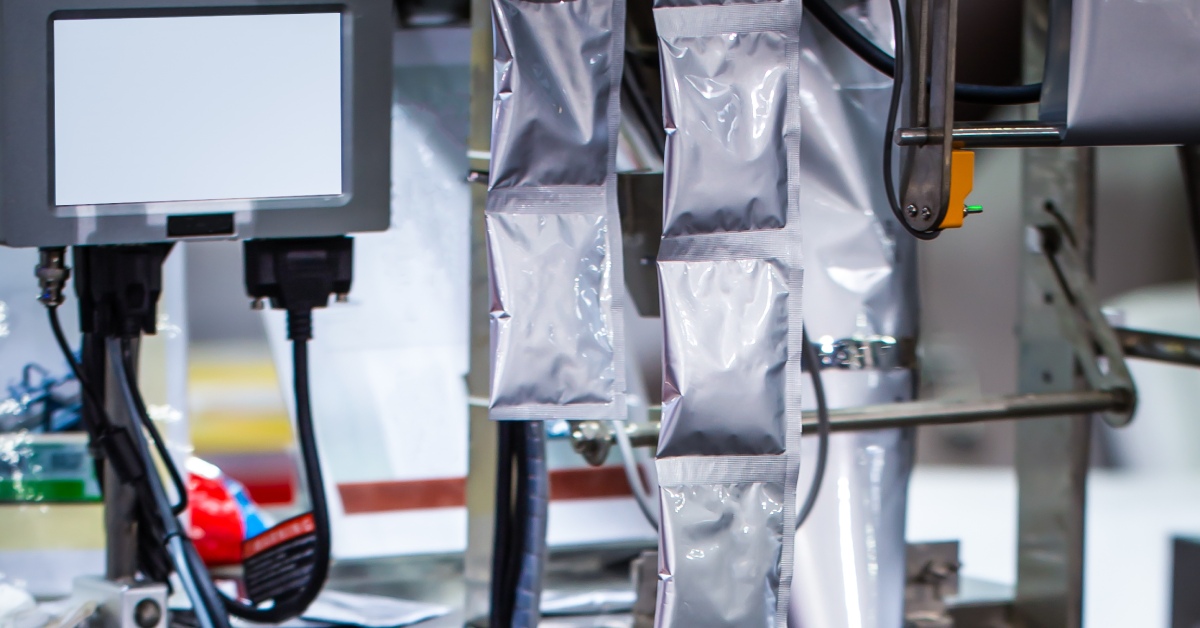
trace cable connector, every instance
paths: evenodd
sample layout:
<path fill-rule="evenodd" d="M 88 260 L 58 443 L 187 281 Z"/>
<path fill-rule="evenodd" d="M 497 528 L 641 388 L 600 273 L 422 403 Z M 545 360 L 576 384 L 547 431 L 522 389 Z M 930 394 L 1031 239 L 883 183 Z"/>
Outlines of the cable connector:
<path fill-rule="evenodd" d="M 268 299 L 272 308 L 288 310 L 289 316 L 289 340 L 306 340 L 312 337 L 310 313 L 312 309 L 327 306 L 331 295 L 342 301 L 351 288 L 353 240 L 346 236 L 314 238 L 248 240 L 244 242 L 245 283 L 248 295 L 257 302 Z"/>
<path fill-rule="evenodd" d="M 173 247 L 172 243 L 131 245 L 77 246 L 73 247 L 76 276 L 75 287 L 79 301 L 81 330 L 85 333 L 92 333 L 104 337 L 135 338 L 143 334 L 155 334 L 157 326 L 157 305 L 162 289 L 162 265 Z"/>
<path fill-rule="evenodd" d="M 64 290 L 66 283 L 70 277 L 70 269 L 65 266 L 66 247 L 45 247 L 39 249 L 39 262 L 35 269 L 35 274 L 38 280 L 39 290 L 38 301 L 48 308 L 56 308 L 64 302 Z"/>

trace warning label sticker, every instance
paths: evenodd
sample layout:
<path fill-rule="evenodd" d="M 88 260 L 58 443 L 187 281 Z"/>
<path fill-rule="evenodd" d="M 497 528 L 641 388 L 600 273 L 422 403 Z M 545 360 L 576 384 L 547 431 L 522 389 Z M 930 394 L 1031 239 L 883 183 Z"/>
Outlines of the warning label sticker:
<path fill-rule="evenodd" d="M 311 513 L 305 513 L 281 523 L 257 536 L 243 542 L 243 571 L 247 597 L 256 604 L 267 600 L 284 598 L 296 592 L 303 587 L 311 575 L 315 561 L 315 522 Z"/>

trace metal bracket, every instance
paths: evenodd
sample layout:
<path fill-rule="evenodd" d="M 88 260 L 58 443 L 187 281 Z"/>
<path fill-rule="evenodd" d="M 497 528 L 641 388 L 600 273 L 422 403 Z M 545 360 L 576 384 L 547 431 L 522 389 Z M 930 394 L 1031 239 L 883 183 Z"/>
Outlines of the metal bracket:
<path fill-rule="evenodd" d="M 822 369 L 852 370 L 881 370 L 912 369 L 917 367 L 916 343 L 913 338 L 896 338 L 889 336 L 866 336 L 837 339 L 823 338 L 816 343 Z"/>
<path fill-rule="evenodd" d="M 1109 323 L 1092 291 L 1090 280 L 1074 243 L 1074 237 L 1066 222 L 1058 218 L 1053 207 L 1047 205 L 1047 213 L 1052 219 L 1028 228 L 1027 244 L 1032 252 L 1039 252 L 1048 272 L 1037 273 L 1040 278 L 1053 277 L 1052 284 L 1042 286 L 1046 303 L 1054 305 L 1060 324 L 1060 332 L 1072 345 L 1080 371 L 1091 389 L 1119 394 L 1125 402 L 1122 407 L 1101 413 L 1106 422 L 1115 428 L 1128 424 L 1136 406 L 1136 388 L 1125 361 L 1125 352 L 1118 334 Z"/>
<path fill-rule="evenodd" d="M 953 628 L 954 622 L 949 612 L 947 601 L 958 594 L 959 548 L 958 540 L 943 542 L 919 543 L 908 543 L 906 554 L 905 606 L 904 613 L 905 625 L 914 628 Z"/>
<path fill-rule="evenodd" d="M 639 315 L 646 317 L 660 317 L 659 285 L 657 259 L 662 233 L 663 209 L 663 172 L 646 172 L 642 173 L 621 173 L 617 175 L 618 204 L 620 212 L 624 262 L 624 275 L 627 287 Z"/>
<path fill-rule="evenodd" d="M 98 628 L 166 628 L 168 624 L 167 617 L 167 585 L 160 583 L 132 582 L 117 582 L 95 577 L 79 577 L 74 582 L 73 596 L 95 602 L 97 619 L 92 625 Z"/>
<path fill-rule="evenodd" d="M 904 127 L 923 129 L 926 135 L 925 142 L 906 144 L 902 152 L 900 197 L 904 219 L 912 229 L 922 232 L 934 232 L 945 218 L 949 205 L 954 111 L 954 94 L 957 0 L 909 0 L 907 5 L 909 33 L 904 44 L 909 71 L 902 84 L 907 104 Z"/>

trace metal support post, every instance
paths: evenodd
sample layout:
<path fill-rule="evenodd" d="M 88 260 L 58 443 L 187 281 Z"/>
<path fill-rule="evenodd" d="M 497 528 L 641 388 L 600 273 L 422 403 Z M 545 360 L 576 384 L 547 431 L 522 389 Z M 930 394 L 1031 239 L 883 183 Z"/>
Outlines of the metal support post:
<path fill-rule="evenodd" d="M 488 407 L 470 405 L 468 435 L 469 440 L 466 497 L 468 534 L 464 565 L 466 587 L 465 616 L 470 620 L 488 617 L 496 475 L 497 429 L 488 418 Z M 471 226 L 470 359 L 467 381 L 470 398 L 487 398 L 489 394 L 490 368 L 489 319 L 490 302 L 484 214 L 487 196 L 486 179 L 472 186 Z M 472 37 L 470 74 L 471 86 L 469 150 L 471 172 L 487 172 L 490 143 L 493 83 L 491 7 L 488 0 L 472 0 L 470 9 Z"/>
<path fill-rule="evenodd" d="M 1018 534 L 1017 577 L 1014 622 L 1028 628 L 1077 628 L 1082 627 L 1086 483 L 1092 419 L 1087 415 L 1021 421 L 1017 424 Z M 1062 328 L 1052 289 L 1056 279 L 1045 263 L 1037 228 L 1048 225 L 1068 228 L 1085 269 L 1079 269 L 1090 275 L 1093 237 L 1092 192 L 1094 154 L 1091 149 L 1030 148 L 1022 152 L 1023 219 L 1019 335 L 1019 392 L 1027 394 L 1078 391 L 1083 382 L 1072 344 Z M 1026 0 L 1024 22 L 1025 81 L 1041 79 L 1050 0 Z"/>
<path fill-rule="evenodd" d="M 133 581 L 138 572 L 138 524 L 136 491 L 133 486 L 121 483 L 111 460 L 105 460 L 104 483 L 104 513 L 106 540 L 106 579 L 113 582 Z M 120 426 L 132 430 L 141 428 L 140 424 L 130 415 L 127 405 L 122 402 L 120 383 L 114 374 L 113 360 L 120 360 L 122 356 L 109 354 L 103 346 L 103 340 L 97 339 L 95 350 L 104 355 L 104 369 L 103 373 L 105 409 L 114 426 Z"/>

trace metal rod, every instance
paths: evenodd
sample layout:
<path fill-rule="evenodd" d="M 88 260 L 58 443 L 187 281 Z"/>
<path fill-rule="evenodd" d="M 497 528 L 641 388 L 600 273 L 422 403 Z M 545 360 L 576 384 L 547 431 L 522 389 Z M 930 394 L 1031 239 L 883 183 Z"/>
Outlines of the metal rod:
<path fill-rule="evenodd" d="M 1003 122 L 998 123 L 960 125 L 953 129 L 953 143 L 956 148 L 1052 147 L 1061 145 L 1063 138 L 1063 128 L 1056 126 L 1030 122 Z M 936 129 L 920 128 L 905 128 L 898 131 L 896 137 L 897 143 L 902 146 L 916 146 L 941 141 L 942 132 Z"/>
<path fill-rule="evenodd" d="M 1095 413 L 1121 408 L 1128 403 L 1126 396 L 1118 392 L 1096 391 L 1020 395 L 973 401 L 920 401 L 830 410 L 831 432 L 845 432 L 928 425 L 960 424 L 1009 419 L 1022 419 Z M 626 426 L 632 444 L 636 447 L 657 447 L 660 423 L 639 423 Z M 803 413 L 802 423 L 805 432 L 814 434 L 818 419 L 815 412 L 807 411 Z"/>
<path fill-rule="evenodd" d="M 106 578 L 111 581 L 122 581 L 136 577 L 138 570 L 138 497 L 135 487 L 120 480 L 111 460 L 105 460 L 104 487 L 104 506 L 106 541 Z M 95 355 L 104 360 L 103 382 L 105 411 L 108 417 L 114 424 L 127 429 L 140 429 L 121 398 L 121 380 L 117 378 L 114 363 L 122 359 L 121 355 L 108 352 L 103 339 L 94 336 L 96 344 Z"/>
<path fill-rule="evenodd" d="M 1116 332 L 1126 356 L 1133 358 L 1145 359 L 1189 366 L 1200 367 L 1200 339 L 1190 337 L 1121 328 L 1115 328 Z"/>

